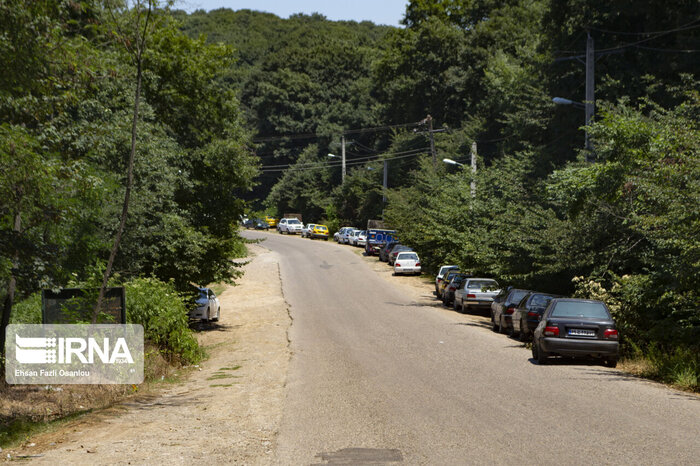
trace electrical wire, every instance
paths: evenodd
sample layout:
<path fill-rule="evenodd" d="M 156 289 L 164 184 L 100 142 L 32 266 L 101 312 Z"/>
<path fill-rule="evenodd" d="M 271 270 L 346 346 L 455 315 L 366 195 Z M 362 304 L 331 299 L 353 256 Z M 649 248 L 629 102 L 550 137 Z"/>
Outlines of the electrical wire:
<path fill-rule="evenodd" d="M 588 29 L 597 31 L 608 34 L 623 35 L 634 35 L 639 36 L 657 34 L 664 34 L 681 30 L 685 30 L 686 26 L 689 26 L 696 22 L 700 21 L 700 18 L 698 18 L 677 28 L 669 30 L 658 31 L 642 32 L 637 32 L 615 31 L 598 28 L 592 27 Z M 692 29 L 691 27 L 687 29 Z"/>
<path fill-rule="evenodd" d="M 620 50 L 638 45 L 639 44 L 653 40 L 671 33 L 700 28 L 700 24 L 689 26 L 700 20 L 696 19 L 677 28 L 665 31 L 661 31 L 657 33 L 648 33 L 645 35 L 654 34 L 653 37 L 649 37 L 635 42 L 618 46 L 595 50 L 596 55 L 600 53 Z M 564 50 L 558 52 L 563 53 L 573 53 L 577 54 L 586 53 L 583 51 L 578 51 Z M 566 57 L 556 57 L 559 58 L 572 58 L 572 56 L 568 56 Z"/>
<path fill-rule="evenodd" d="M 420 126 L 422 122 L 412 122 L 410 123 L 364 128 L 341 131 L 341 134 L 345 135 L 354 134 L 360 134 L 370 132 L 376 132 L 385 130 L 415 126 Z M 257 143 L 262 142 L 267 142 L 292 139 L 309 139 L 327 136 L 329 135 L 319 135 L 315 133 L 300 133 L 295 134 L 265 137 L 254 138 L 253 142 Z"/>
<path fill-rule="evenodd" d="M 430 150 L 429 146 L 425 148 L 391 154 L 382 154 L 375 157 L 371 160 L 355 160 L 345 163 L 346 167 L 349 166 L 363 165 L 370 162 L 377 161 L 389 161 L 412 157 L 425 153 Z M 303 164 L 300 166 L 297 164 L 289 166 L 285 168 L 275 168 L 265 167 L 261 168 L 261 172 L 265 173 L 287 171 L 302 171 L 322 169 L 342 166 L 342 162 L 333 162 L 329 163 L 325 162 L 314 162 L 316 163 Z M 383 155 L 396 155 L 395 157 L 383 158 L 379 158 Z"/>

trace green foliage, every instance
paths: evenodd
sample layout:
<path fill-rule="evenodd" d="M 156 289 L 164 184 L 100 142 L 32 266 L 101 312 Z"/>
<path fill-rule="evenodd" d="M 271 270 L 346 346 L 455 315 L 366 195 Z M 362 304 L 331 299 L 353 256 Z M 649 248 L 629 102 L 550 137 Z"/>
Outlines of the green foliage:
<path fill-rule="evenodd" d="M 34 293 L 20 302 L 16 303 L 13 309 L 10 322 L 12 324 L 42 324 L 42 308 L 41 293 Z"/>
<path fill-rule="evenodd" d="M 152 278 L 136 278 L 125 282 L 127 301 L 127 319 L 129 323 L 143 325 L 145 338 L 159 347 L 163 353 L 173 360 L 177 360 L 183 364 L 194 364 L 201 360 L 203 353 L 188 325 L 188 307 L 185 303 L 186 297 L 178 292 L 173 283 L 168 283 Z"/>

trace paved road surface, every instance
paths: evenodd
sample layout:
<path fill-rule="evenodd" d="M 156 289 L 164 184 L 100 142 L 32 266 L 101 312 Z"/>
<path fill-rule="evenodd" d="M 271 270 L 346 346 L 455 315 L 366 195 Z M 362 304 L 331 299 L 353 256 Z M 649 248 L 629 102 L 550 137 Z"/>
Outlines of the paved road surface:
<path fill-rule="evenodd" d="M 350 247 L 294 237 L 249 232 L 248 237 L 266 237 L 263 246 L 280 253 L 283 288 L 293 320 L 290 336 L 293 354 L 277 454 L 278 464 L 434 464 L 514 464 L 518 463 L 567 464 L 700 464 L 700 399 L 593 364 L 565 363 L 537 367 L 531 360 L 529 351 L 515 341 L 491 332 L 475 318 L 417 303 L 414 296 L 376 274 Z"/>

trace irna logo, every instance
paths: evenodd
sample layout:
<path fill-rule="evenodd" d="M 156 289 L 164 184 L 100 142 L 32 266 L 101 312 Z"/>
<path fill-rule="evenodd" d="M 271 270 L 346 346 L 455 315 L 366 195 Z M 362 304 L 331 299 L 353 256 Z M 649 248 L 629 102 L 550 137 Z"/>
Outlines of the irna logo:
<path fill-rule="evenodd" d="M 121 337 L 112 339 L 108 338 L 84 338 L 68 337 L 64 338 L 26 337 L 15 335 L 15 342 L 16 346 L 15 357 L 19 364 L 70 364 L 74 362 L 80 362 L 84 364 L 92 364 L 99 362 L 106 364 L 133 364 L 134 361 L 125 338 Z"/>

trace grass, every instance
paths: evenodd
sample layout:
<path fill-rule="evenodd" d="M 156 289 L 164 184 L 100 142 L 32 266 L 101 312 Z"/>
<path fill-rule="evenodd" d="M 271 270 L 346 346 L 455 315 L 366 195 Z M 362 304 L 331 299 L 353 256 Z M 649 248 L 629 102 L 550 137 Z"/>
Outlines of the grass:
<path fill-rule="evenodd" d="M 17 419 L 4 423 L 0 424 L 0 447 L 5 448 L 10 448 L 18 446 L 29 438 L 35 435 L 54 430 L 73 420 L 77 419 L 93 411 L 92 409 L 75 412 L 57 419 L 49 421 L 40 421 L 28 419 Z"/>
<path fill-rule="evenodd" d="M 235 382 L 237 383 L 223 384 L 213 384 L 209 386 L 211 387 L 230 387 L 239 383 Z"/>
<path fill-rule="evenodd" d="M 219 371 L 232 370 L 237 370 L 241 368 L 241 366 L 239 365 L 237 365 L 233 367 L 228 367 L 220 368 Z"/>

